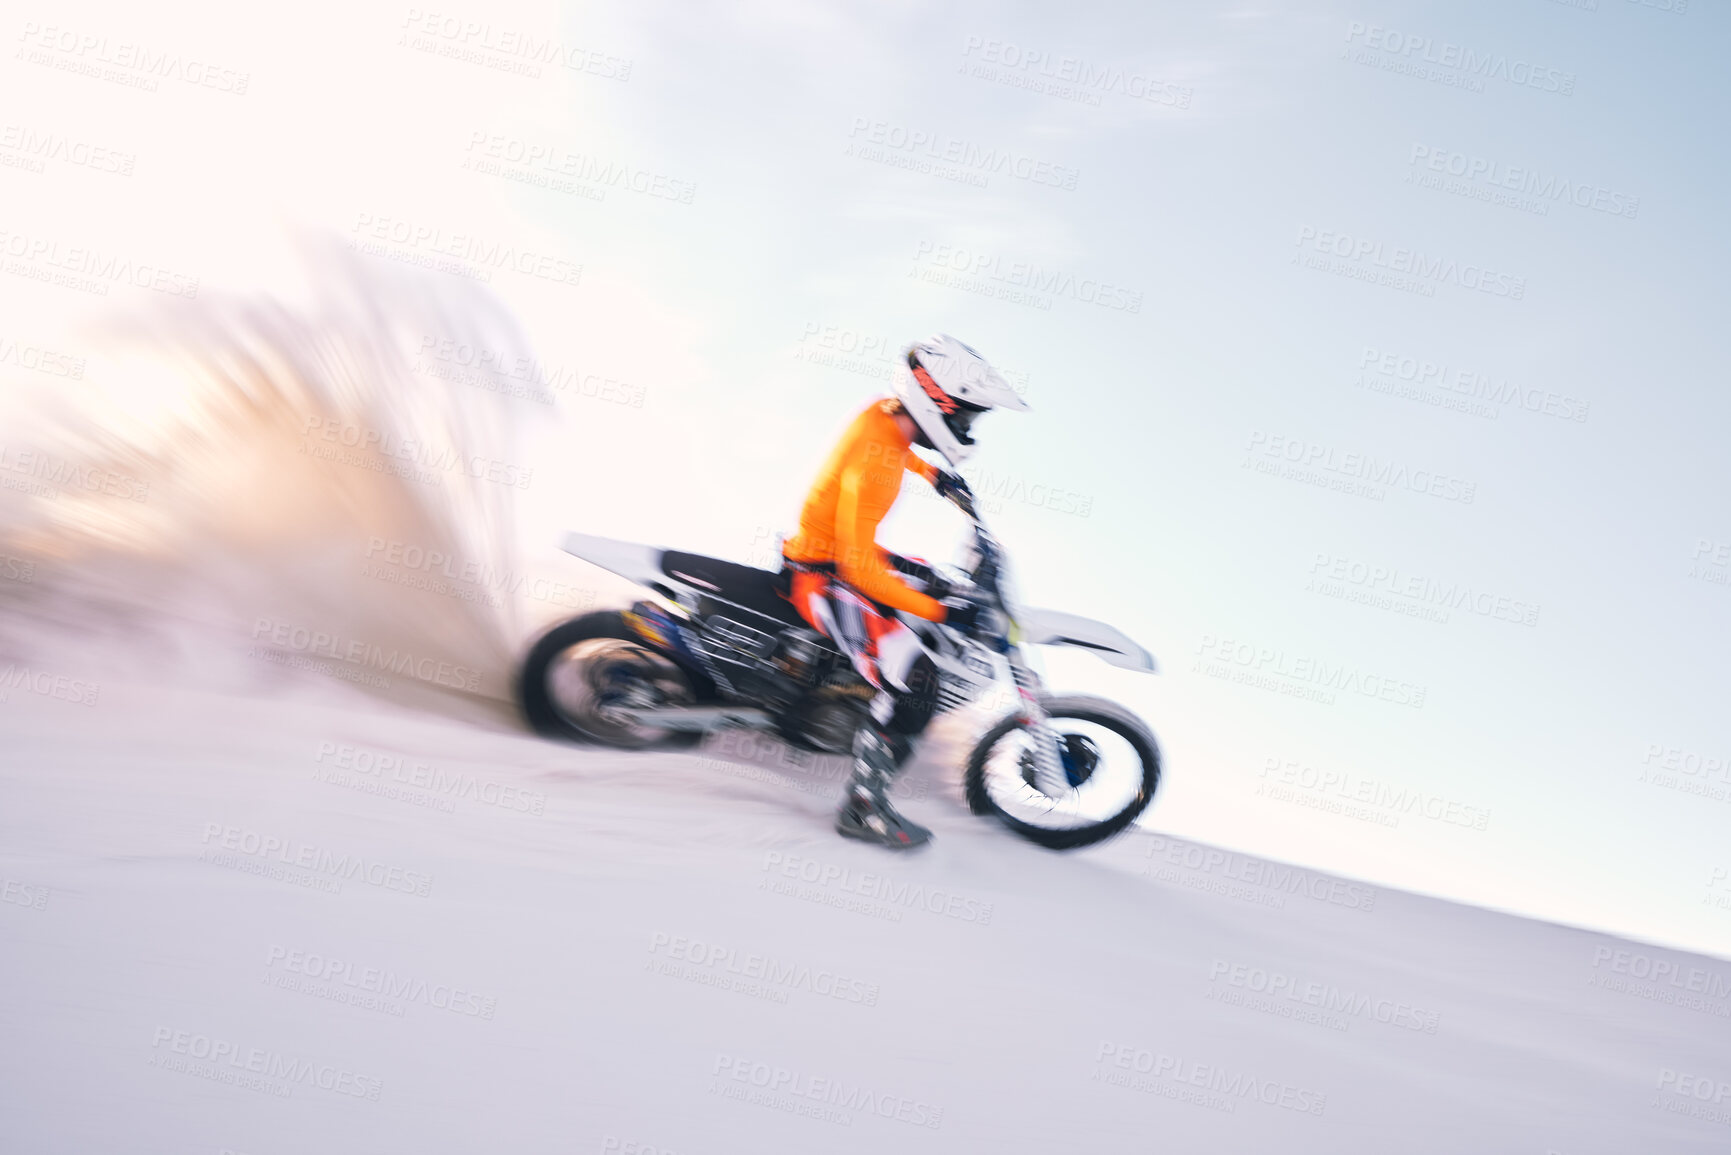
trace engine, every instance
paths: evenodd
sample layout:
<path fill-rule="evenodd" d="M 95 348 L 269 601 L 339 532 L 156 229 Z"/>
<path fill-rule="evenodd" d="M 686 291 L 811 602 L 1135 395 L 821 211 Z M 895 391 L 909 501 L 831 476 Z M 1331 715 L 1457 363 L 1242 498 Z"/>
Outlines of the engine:
<path fill-rule="evenodd" d="M 781 713 L 778 719 L 778 732 L 791 744 L 807 749 L 827 753 L 851 753 L 856 731 L 869 717 L 868 700 L 853 693 L 835 693 L 836 687 L 823 687 L 795 703 Z"/>
<path fill-rule="evenodd" d="M 777 709 L 786 708 L 812 691 L 828 675 L 838 655 L 815 631 L 790 626 L 705 598 L 695 618 L 696 632 L 701 642 L 700 655 L 715 683 L 730 697 L 758 701 Z"/>
<path fill-rule="evenodd" d="M 772 633 L 741 619 L 750 616 L 718 606 L 715 611 L 697 619 L 713 677 L 730 695 L 763 703 L 776 713 L 778 732 L 793 745 L 818 752 L 844 753 L 851 752 L 855 733 L 868 715 L 868 705 L 875 692 L 822 636 L 809 629 L 782 626 Z"/>

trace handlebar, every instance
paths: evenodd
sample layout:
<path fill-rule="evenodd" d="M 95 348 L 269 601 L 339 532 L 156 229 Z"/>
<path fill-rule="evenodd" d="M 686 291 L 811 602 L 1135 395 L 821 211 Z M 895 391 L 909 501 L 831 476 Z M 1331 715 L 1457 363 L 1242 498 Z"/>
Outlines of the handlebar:
<path fill-rule="evenodd" d="M 973 524 L 977 532 L 984 532 L 985 528 L 971 493 L 951 491 L 944 498 L 958 508 Z"/>
<path fill-rule="evenodd" d="M 987 529 L 971 495 L 952 491 L 947 497 L 971 522 L 974 533 L 974 545 L 978 557 L 969 575 L 975 587 L 986 593 L 994 606 L 1002 610 L 1003 604 L 998 585 L 1001 551 L 996 541 Z"/>

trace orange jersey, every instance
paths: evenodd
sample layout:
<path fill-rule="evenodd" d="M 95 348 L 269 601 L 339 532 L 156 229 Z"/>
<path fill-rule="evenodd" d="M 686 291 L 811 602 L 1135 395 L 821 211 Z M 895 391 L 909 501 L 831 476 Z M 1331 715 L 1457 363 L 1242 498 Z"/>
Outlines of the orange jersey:
<path fill-rule="evenodd" d="M 875 540 L 877 529 L 899 494 L 904 471 L 912 471 L 934 484 L 939 470 L 910 451 L 910 442 L 895 421 L 896 402 L 888 399 L 874 403 L 855 418 L 825 463 L 803 506 L 798 533 L 784 545 L 784 553 L 795 562 L 834 563 L 840 579 L 872 600 L 934 622 L 945 619 L 943 604 L 907 585 L 890 566 Z"/>

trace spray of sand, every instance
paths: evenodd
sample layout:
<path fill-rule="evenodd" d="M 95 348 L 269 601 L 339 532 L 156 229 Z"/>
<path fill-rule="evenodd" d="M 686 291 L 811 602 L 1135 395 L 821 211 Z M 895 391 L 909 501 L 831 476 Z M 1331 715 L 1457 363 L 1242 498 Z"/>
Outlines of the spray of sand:
<path fill-rule="evenodd" d="M 7 416 L 0 461 L 0 654 L 52 666 L 54 650 L 83 640 L 124 660 L 277 676 L 290 666 L 401 697 L 451 693 L 496 700 L 508 697 L 511 656 L 520 632 L 517 603 L 503 588 L 520 568 L 513 547 L 513 500 L 532 475 L 517 453 L 520 404 L 469 379 L 453 379 L 420 353 L 439 342 L 488 351 L 502 364 L 531 352 L 517 325 L 483 287 L 444 274 L 384 265 L 335 247 L 310 244 L 308 290 L 293 304 L 263 296 L 210 297 L 107 320 L 88 341 L 102 367 L 86 381 Z"/>

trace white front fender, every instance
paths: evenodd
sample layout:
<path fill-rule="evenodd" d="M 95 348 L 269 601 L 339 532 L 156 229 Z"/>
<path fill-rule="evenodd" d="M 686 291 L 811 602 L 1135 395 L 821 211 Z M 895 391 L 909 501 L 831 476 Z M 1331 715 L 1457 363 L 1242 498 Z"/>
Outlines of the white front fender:
<path fill-rule="evenodd" d="M 1123 668 L 1152 673 L 1157 671 L 1153 656 L 1116 628 L 1101 622 L 1058 611 L 1042 609 L 1023 609 L 1016 615 L 1022 634 L 1021 641 L 1026 644 L 1067 645 L 1090 651 L 1108 663 Z"/>

